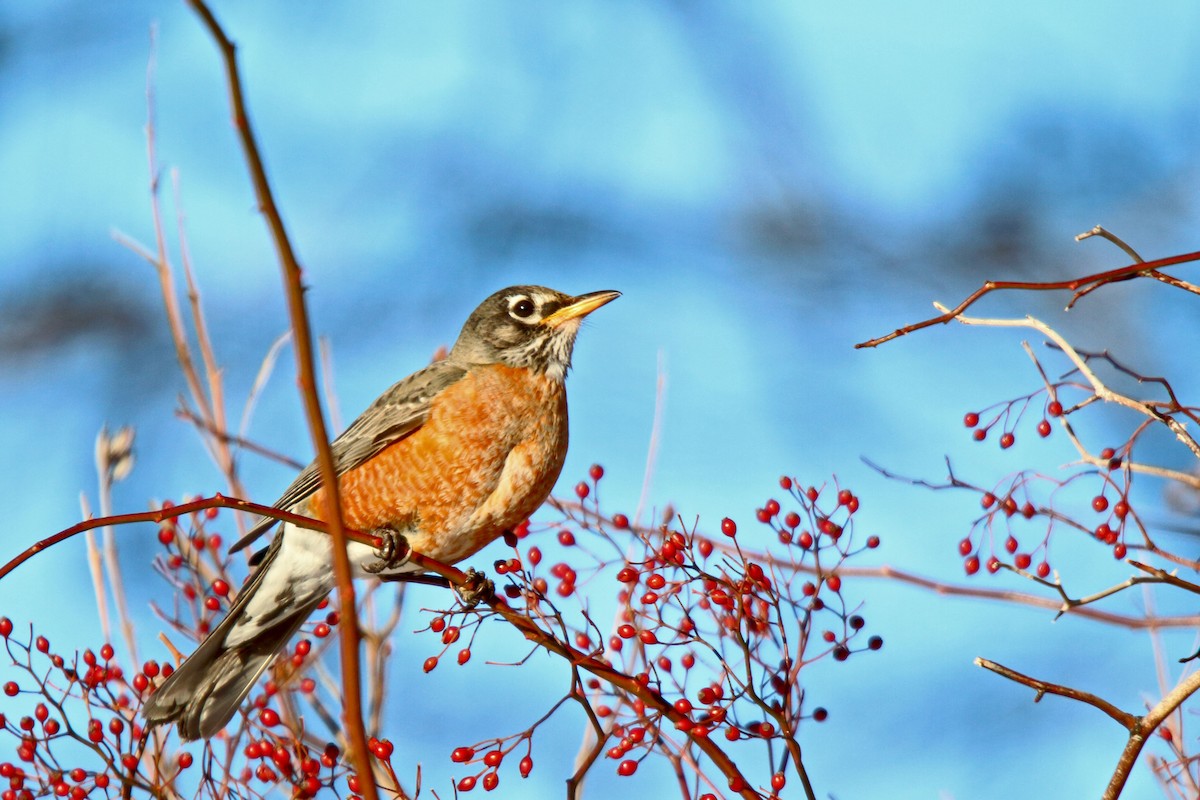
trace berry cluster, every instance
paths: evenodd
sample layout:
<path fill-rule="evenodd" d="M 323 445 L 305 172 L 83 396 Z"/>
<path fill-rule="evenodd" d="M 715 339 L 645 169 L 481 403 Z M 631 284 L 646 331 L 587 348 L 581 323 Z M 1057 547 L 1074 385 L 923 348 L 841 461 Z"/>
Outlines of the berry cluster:
<path fill-rule="evenodd" d="M 719 735 L 730 747 L 762 743 L 773 767 L 763 785 L 764 796 L 777 794 L 786 783 L 785 768 L 797 769 L 798 728 L 803 720 L 824 721 L 829 713 L 823 707 L 807 708 L 802 668 L 826 657 L 843 662 L 855 652 L 880 649 L 883 640 L 876 635 L 859 644 L 866 623 L 859 609 L 847 600 L 839 568 L 849 559 L 880 544 L 874 535 L 859 543 L 852 532 L 860 501 L 849 489 L 800 488 L 789 478 L 780 479 L 787 506 L 771 498 L 755 514 L 773 533 L 770 538 L 740 530 L 732 518 L 721 520 L 717 538 L 666 520 L 653 528 L 636 525 L 624 514 L 604 515 L 597 500 L 604 469 L 596 464 L 575 488 L 576 504 L 560 503 L 565 521 L 533 529 L 523 524 L 512 537 L 513 557 L 495 562 L 496 573 L 505 577 L 504 596 L 511 602 L 522 601 L 529 616 L 551 622 L 546 631 L 581 655 L 633 681 L 606 680 L 596 675 L 583 676 L 564 699 L 582 704 L 609 738 L 597 745 L 621 776 L 632 776 L 646 758 L 656 753 L 678 763 L 698 764 L 697 744 Z M 479 765 L 479 770 L 455 781 L 458 792 L 498 786 L 500 765 L 515 748 L 524 752 L 518 770 L 523 777 L 532 769 L 532 735 L 549 714 L 525 731 L 454 749 L 452 762 Z M 472 626 L 472 638 L 485 611 L 460 609 L 435 615 L 428 628 L 449 648 Z M 617 616 L 607 635 L 585 609 L 595 606 L 606 574 L 616 583 Z M 543 533 L 556 540 L 562 556 L 546 567 L 542 550 L 550 546 Z M 582 624 L 572 628 L 560 604 L 576 600 Z M 522 541 L 533 535 L 542 543 L 521 549 Z M 585 600 L 576 588 L 585 584 L 593 588 Z M 631 544 L 641 551 L 638 557 L 628 555 Z M 436 655 L 425 666 L 436 666 Z"/>
<path fill-rule="evenodd" d="M 38 796 L 82 798 L 99 789 L 104 794 L 123 785 L 148 790 L 155 780 L 170 780 L 192 765 L 192 755 L 184 750 L 171 759 L 159 760 L 157 769 L 146 769 L 147 761 L 155 757 L 143 739 L 144 732 L 135 713 L 148 688 L 150 676 L 169 675 L 171 669 L 149 661 L 130 681 L 117 661 L 111 644 L 66 657 L 53 651 L 47 637 L 30 634 L 28 640 L 17 639 L 11 619 L 0 616 L 0 632 L 13 667 L 28 676 L 21 681 L 9 680 L 2 686 L 6 700 L 0 719 L 0 733 L 17 739 L 16 762 L 0 762 L 0 778 L 7 780 L 7 788 L 0 795 L 4 800 L 21 800 Z M 75 712 L 86 708 L 86 721 L 81 722 Z"/>
<path fill-rule="evenodd" d="M 1056 528 L 1064 527 L 1086 532 L 1102 543 L 1111 546 L 1114 559 L 1124 559 L 1128 553 L 1125 538 L 1126 522 L 1132 513 L 1128 499 L 1133 473 L 1125 468 L 1126 460 L 1115 448 L 1103 448 L 1098 457 L 1101 468 L 1078 469 L 1064 478 L 1053 478 L 1034 471 L 1023 471 L 1006 478 L 989 491 L 951 477 L 950 487 L 969 489 L 978 493 L 984 513 L 975 520 L 969 533 L 957 545 L 967 575 L 974 575 L 984 568 L 990 573 L 996 573 L 1006 564 L 1019 571 L 1032 570 L 1039 579 L 1048 579 L 1052 570 L 1049 560 L 1049 545 Z M 984 424 L 976 411 L 964 416 L 964 424 L 973 430 L 976 441 L 985 440 L 988 429 L 1003 420 L 1002 448 L 1008 448 L 1016 441 L 1009 424 L 1018 419 L 1038 393 L 999 405 L 1003 408 Z M 1069 486 L 1098 480 L 1100 489 L 1088 501 L 1092 513 L 1102 515 L 1099 522 L 1088 522 L 1081 516 L 1063 513 L 1062 493 Z M 1022 547 L 1017 523 L 1042 518 L 1042 525 L 1033 547 Z M 1063 407 L 1056 398 L 1045 403 L 1045 416 L 1037 425 L 1041 437 L 1047 437 L 1051 430 L 1048 419 L 1064 416 Z M 1048 486 L 1048 501 L 1042 504 L 1036 501 L 1035 486 Z M 1127 455 L 1131 442 L 1121 449 Z M 1110 494 L 1118 499 L 1110 503 Z"/>
<path fill-rule="evenodd" d="M 985 441 L 993 427 L 1000 426 L 999 446 L 1003 449 L 1011 448 L 1016 442 L 1016 427 L 1032 403 L 1034 399 L 1045 394 L 1042 416 L 1035 428 L 1041 438 L 1048 438 L 1053 430 L 1049 419 L 1062 417 L 1065 411 L 1053 392 L 1061 387 L 1051 386 L 1026 396 L 992 406 L 980 412 L 969 412 L 964 415 L 963 421 L 965 426 L 972 431 L 972 438 L 979 442 Z"/>

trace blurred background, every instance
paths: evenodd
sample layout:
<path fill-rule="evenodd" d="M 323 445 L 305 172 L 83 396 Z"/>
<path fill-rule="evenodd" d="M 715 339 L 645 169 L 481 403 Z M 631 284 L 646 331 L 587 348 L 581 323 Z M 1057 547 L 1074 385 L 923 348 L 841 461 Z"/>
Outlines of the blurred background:
<path fill-rule="evenodd" d="M 956 545 L 978 512 L 977 498 L 921 490 L 877 475 L 862 456 L 902 473 L 942 479 L 948 454 L 961 477 L 988 485 L 1024 465 L 1052 471 L 1076 456 L 1061 433 L 1038 443 L 1028 416 L 1011 451 L 971 441 L 961 415 L 1040 388 L 1018 332 L 939 327 L 863 352 L 853 344 L 932 314 L 931 301 L 955 302 L 989 278 L 1056 280 L 1124 265 L 1128 259 L 1107 242 L 1072 238 L 1100 222 L 1150 258 L 1195 250 L 1200 170 L 1200 7 L 1175 1 L 1134 12 L 1113 4 L 1016 2 L 990 9 L 954 3 L 794 4 L 777 0 L 755 4 L 622 2 L 443 4 L 216 3 L 215 11 L 239 46 L 252 116 L 285 219 L 306 270 L 314 329 L 330 341 L 342 424 L 453 338 L 480 299 L 509 283 L 542 283 L 573 293 L 614 287 L 625 295 L 588 321 L 571 378 L 572 444 L 562 490 L 602 462 L 604 507 L 633 514 L 642 491 L 660 371 L 666 378 L 662 428 L 645 517 L 669 503 L 708 531 L 729 514 L 753 537 L 753 516 L 785 473 L 818 485 L 835 476 L 862 498 L 860 532 L 881 535 L 884 545 L 865 559 L 946 580 L 964 579 Z M 147 67 L 155 28 L 157 147 L 162 168 L 178 170 L 180 205 L 163 181 L 169 239 L 180 212 L 236 420 L 268 347 L 288 326 L 277 266 L 229 122 L 223 75 L 214 46 L 182 3 L 59 3 L 0 4 L 0 482 L 10 494 L 2 558 L 80 519 L 79 492 L 95 497 L 92 443 L 102 424 L 136 427 L 138 465 L 114 495 L 117 512 L 226 488 L 190 427 L 173 414 L 183 391 L 152 269 L 111 234 L 154 243 L 145 144 Z M 801 733 L 809 773 L 823 798 L 1095 797 L 1107 781 L 1125 735 L 1095 709 L 1051 698 L 1035 706 L 1030 692 L 972 666 L 976 655 L 1095 693 L 1132 712 L 1160 694 L 1149 637 L 1043 611 L 944 598 L 884 581 L 846 582 L 884 650 L 807 670 L 808 694 L 831 718 Z M 528 677 L 481 664 L 420 673 L 433 644 L 410 634 L 443 599 L 415 591 L 397 641 L 395 700 L 409 721 L 389 727 L 403 760 L 422 762 L 426 786 L 447 790 L 452 747 L 526 728 L 567 686 L 558 663 L 534 658 Z M 1148 281 L 1109 286 L 1064 315 L 1065 294 L 989 296 L 979 314 L 1040 316 L 1083 347 L 1110 349 L 1146 374 L 1170 375 L 1181 398 L 1195 397 L 1196 302 L 1182 293 Z M 68 649 L 99 646 L 82 539 L 39 557 L 0 584 L 0 611 Z M 248 428 L 254 439 L 306 462 L 312 455 L 287 350 Z M 165 658 L 147 604 L 167 590 L 145 564 L 157 547 L 151 526 L 119 533 L 144 655 Z M 533 741 L 537 768 L 519 792 L 556 797 L 584 723 L 565 713 Z M 1089 594 L 1129 575 L 1106 548 L 1080 543 L 1053 551 L 1073 593 Z M 675 781 L 662 764 L 618 781 L 609 762 L 596 768 L 589 794 L 671 795 Z M 270 503 L 292 478 L 290 469 L 244 454 L 239 465 L 253 499 Z M 1132 418 L 1098 413 L 1080 431 L 1093 448 L 1123 443 Z M 1186 528 L 1151 481 L 1142 481 L 1139 507 L 1150 521 Z M 1165 437 L 1146 441 L 1141 457 L 1188 469 L 1189 455 Z M 1104 607 L 1134 614 L 1165 601 L 1128 591 Z M 1031 589 L 1015 575 L 975 576 L 977 586 Z M 1168 661 L 1192 651 L 1191 631 L 1165 638 Z M 1154 796 L 1154 780 L 1141 764 L 1126 796 Z M 1196 540 L 1166 533 L 1164 544 L 1193 555 Z"/>

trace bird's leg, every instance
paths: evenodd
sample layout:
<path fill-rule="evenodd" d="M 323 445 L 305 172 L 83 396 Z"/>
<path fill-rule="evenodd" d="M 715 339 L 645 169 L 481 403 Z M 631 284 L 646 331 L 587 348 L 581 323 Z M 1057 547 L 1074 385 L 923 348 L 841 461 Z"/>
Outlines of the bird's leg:
<path fill-rule="evenodd" d="M 376 551 L 378 558 L 374 561 L 362 564 L 362 568 L 368 573 L 379 573 L 385 570 L 401 566 L 408 560 L 411 550 L 406 537 L 397 530 L 390 527 L 381 527 L 368 531 L 370 535 L 379 539 L 380 544 Z"/>
<path fill-rule="evenodd" d="M 493 581 L 484 573 L 469 567 L 466 573 L 467 581 L 463 587 L 456 587 L 456 591 L 467 609 L 473 608 L 479 604 L 493 598 L 495 594 L 495 586 Z"/>

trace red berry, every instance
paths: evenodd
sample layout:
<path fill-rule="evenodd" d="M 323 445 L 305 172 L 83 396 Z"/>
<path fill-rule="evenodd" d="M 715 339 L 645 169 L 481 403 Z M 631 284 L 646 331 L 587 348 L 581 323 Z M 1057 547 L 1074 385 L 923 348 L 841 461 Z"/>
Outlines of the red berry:
<path fill-rule="evenodd" d="M 211 587 L 213 594 L 214 594 L 220 597 L 224 597 L 228 595 L 230 589 L 229 585 L 225 580 L 218 579 L 213 582 Z"/>
<path fill-rule="evenodd" d="M 967 556 L 972 552 L 973 546 L 971 540 L 968 538 L 964 538 L 959 542 L 958 549 L 961 556 Z"/>
<path fill-rule="evenodd" d="M 278 713 L 274 710 L 269 708 L 264 708 L 260 714 L 260 720 L 263 725 L 267 727 L 273 727 L 279 724 L 280 720 Z"/>
<path fill-rule="evenodd" d="M 697 548 L 703 558 L 709 557 L 713 551 L 713 546 L 712 542 L 706 539 L 700 539 L 697 543 Z"/>
<path fill-rule="evenodd" d="M 826 579 L 825 583 L 833 592 L 840 592 L 841 586 L 841 580 L 839 576 L 835 574 L 836 575 L 829 575 Z"/>
<path fill-rule="evenodd" d="M 980 566 L 980 562 L 978 556 L 970 556 L 964 563 L 964 568 L 967 575 L 973 575 L 977 573 Z"/>
<path fill-rule="evenodd" d="M 8 697 L 16 696 L 20 691 L 18 684 L 12 680 L 4 684 L 4 692 Z"/>
<path fill-rule="evenodd" d="M 1037 567 L 1036 572 L 1039 577 L 1044 579 L 1049 576 L 1051 569 L 1049 564 L 1045 561 L 1042 561 Z"/>
<path fill-rule="evenodd" d="M 451 753 L 451 761 L 458 763 L 464 763 L 473 759 L 475 754 L 474 749 L 469 747 L 458 747 Z"/>
<path fill-rule="evenodd" d="M 725 517 L 721 523 L 721 531 L 725 536 L 734 537 L 737 532 L 737 525 L 731 518 Z"/>
<path fill-rule="evenodd" d="M 0 636 L 7 639 L 13 631 L 13 623 L 8 617 L 0 617 Z"/>
<path fill-rule="evenodd" d="M 580 481 L 575 487 L 575 493 L 581 500 L 586 498 L 590 492 L 590 486 L 585 482 Z"/>
<path fill-rule="evenodd" d="M 428 673 L 437 667 L 439 660 L 437 656 L 431 656 L 424 661 L 423 668 L 424 672 Z"/>
<path fill-rule="evenodd" d="M 848 505 L 853 499 L 853 494 L 847 489 L 841 489 L 837 496 L 837 501 L 839 505 Z"/>
<path fill-rule="evenodd" d="M 589 475 L 594 481 L 598 481 L 602 479 L 605 473 L 604 467 L 599 464 L 593 464 L 589 470 Z"/>
<path fill-rule="evenodd" d="M 1113 448 L 1109 447 L 1101 450 L 1100 454 L 1100 458 L 1106 460 L 1114 458 L 1115 452 Z"/>
<path fill-rule="evenodd" d="M 522 778 L 527 778 L 533 767 L 533 762 L 530 756 L 526 755 L 521 760 L 519 764 L 519 771 Z"/>
<path fill-rule="evenodd" d="M 1109 504 L 1107 498 L 1102 495 L 1093 498 L 1091 505 L 1095 512 L 1103 512 L 1108 509 Z"/>
<path fill-rule="evenodd" d="M 472 790 L 476 783 L 476 776 L 466 776 L 459 781 L 457 785 L 458 790 L 462 792 L 468 792 Z"/>
<path fill-rule="evenodd" d="M 1119 519 L 1125 519 L 1130 510 L 1128 504 L 1123 500 L 1122 500 L 1113 505 L 1113 514 Z"/>
<path fill-rule="evenodd" d="M 972 436 L 975 441 L 982 441 L 986 439 L 987 433 L 986 429 L 978 428 L 973 431 Z"/>
<path fill-rule="evenodd" d="M 574 535 L 570 530 L 562 529 L 558 535 L 558 540 L 561 545 L 569 547 L 574 545 L 576 540 Z"/>
<path fill-rule="evenodd" d="M 1031 564 L 1031 555 L 1022 553 L 1015 556 L 1014 563 L 1016 567 L 1023 570 L 1028 568 Z"/>
<path fill-rule="evenodd" d="M 1113 555 L 1115 559 L 1120 560 L 1124 559 L 1127 553 L 1127 549 L 1124 543 L 1117 543 L 1113 549 Z"/>
<path fill-rule="evenodd" d="M 817 722 L 824 722 L 828 717 L 828 711 L 822 707 L 818 707 L 813 710 L 812 718 Z"/>
<path fill-rule="evenodd" d="M 1043 438 L 1048 437 L 1051 433 L 1052 429 L 1050 423 L 1044 419 L 1037 424 L 1037 433 Z"/>
<path fill-rule="evenodd" d="M 615 528 L 623 530 L 629 528 L 629 519 L 625 514 L 619 513 L 612 516 L 612 523 Z"/>
<path fill-rule="evenodd" d="M 999 570 L 1001 565 L 998 559 L 994 555 L 987 561 L 987 568 L 990 573 L 994 574 Z"/>
<path fill-rule="evenodd" d="M 786 784 L 786 777 L 782 772 L 778 772 L 771 776 L 771 785 L 773 790 L 777 792 L 782 790 Z"/>
<path fill-rule="evenodd" d="M 787 476 L 782 476 L 779 480 L 779 484 L 783 490 L 787 491 L 791 491 L 793 486 L 793 482 L 791 478 Z"/>
<path fill-rule="evenodd" d="M 1047 413 L 1052 417 L 1059 417 L 1063 412 L 1063 406 L 1056 400 L 1052 400 L 1047 406 Z"/>
<path fill-rule="evenodd" d="M 996 503 L 996 496 L 990 492 L 985 492 L 981 498 L 981 506 L 985 509 L 989 509 Z"/>
<path fill-rule="evenodd" d="M 1000 439 L 1000 448 L 1005 449 L 1010 448 L 1015 442 L 1015 438 L 1014 434 L 1010 432 L 1005 432 Z"/>
<path fill-rule="evenodd" d="M 631 776 L 636 772 L 638 765 L 636 761 L 627 759 L 620 763 L 617 771 L 620 776 Z"/>
<path fill-rule="evenodd" d="M 1016 552 L 1018 548 L 1018 542 L 1014 537 L 1010 536 L 1005 540 L 1005 548 L 1007 552 L 1011 554 Z"/>
<path fill-rule="evenodd" d="M 975 412 L 969 412 L 964 417 L 964 425 L 969 428 L 973 428 L 977 426 L 979 422 L 979 414 Z"/>

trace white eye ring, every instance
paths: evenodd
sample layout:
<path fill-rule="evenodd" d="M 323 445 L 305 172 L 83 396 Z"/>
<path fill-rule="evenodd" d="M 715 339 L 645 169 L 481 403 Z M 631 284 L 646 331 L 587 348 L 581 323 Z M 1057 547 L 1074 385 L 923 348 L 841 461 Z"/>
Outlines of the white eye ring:
<path fill-rule="evenodd" d="M 528 321 L 534 314 L 537 308 L 533 300 L 523 294 L 512 298 L 509 304 L 509 311 L 510 315 L 519 320 Z"/>

